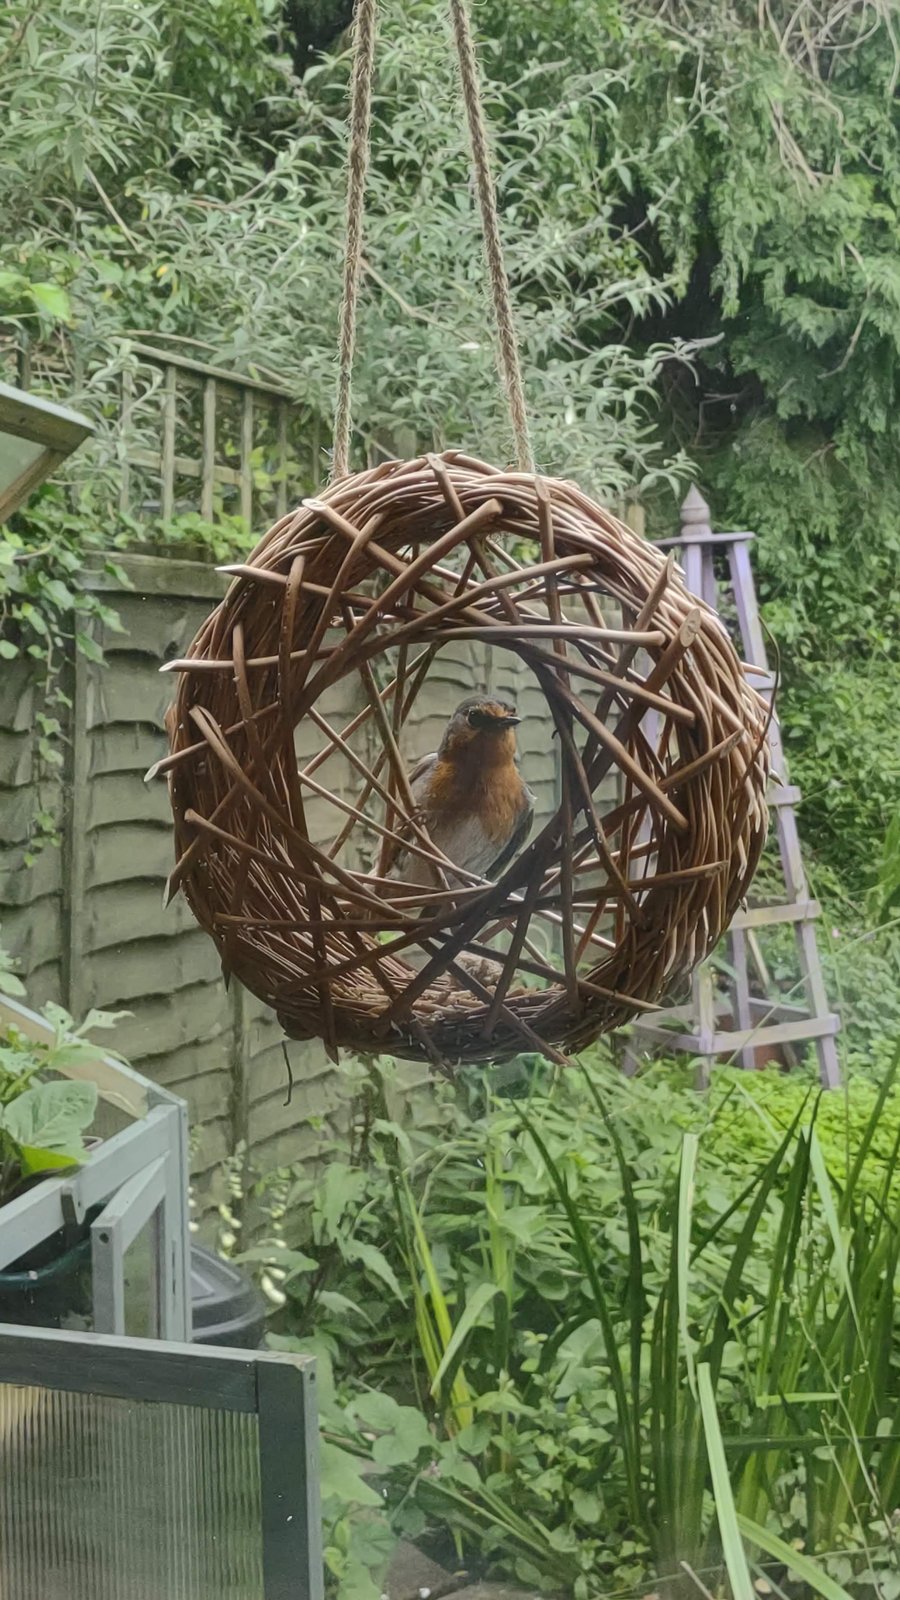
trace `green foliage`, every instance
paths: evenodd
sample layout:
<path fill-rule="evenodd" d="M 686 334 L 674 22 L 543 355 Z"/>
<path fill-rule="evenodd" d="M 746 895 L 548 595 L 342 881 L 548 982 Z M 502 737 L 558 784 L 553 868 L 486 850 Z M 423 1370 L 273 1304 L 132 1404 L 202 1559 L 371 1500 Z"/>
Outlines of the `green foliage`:
<path fill-rule="evenodd" d="M 53 1031 L 48 1041 L 34 1041 L 11 1023 L 0 1028 L 0 1205 L 13 1198 L 29 1181 L 79 1164 L 85 1157 L 84 1135 L 94 1119 L 98 1097 L 96 1085 L 88 1079 L 71 1079 L 54 1076 L 83 1062 L 87 1068 L 96 1059 L 96 1047 L 85 1037 L 94 1030 L 113 1027 L 121 1015 L 92 1010 L 80 1026 L 59 1006 L 47 1005 L 42 1015 Z M 14 964 L 0 943 L 0 993 L 19 998 L 26 991 L 13 970 Z"/>
<path fill-rule="evenodd" d="M 209 521 L 196 513 L 185 513 L 142 529 L 143 542 L 177 556 L 202 559 L 219 563 L 245 556 L 253 546 L 256 540 L 241 517 L 224 513 L 215 521 Z"/>
<path fill-rule="evenodd" d="M 387 1113 L 394 1078 L 386 1061 L 361 1081 L 348 1135 L 326 1145 L 322 1178 L 272 1176 L 259 1191 L 276 1222 L 273 1238 L 242 1258 L 263 1263 L 275 1296 L 276 1343 L 317 1352 L 327 1368 L 329 1437 L 342 1452 L 341 1472 L 387 1488 L 392 1527 L 414 1538 L 452 1528 L 466 1553 L 526 1584 L 583 1596 L 647 1587 L 690 1566 L 715 1576 L 720 1559 L 698 1378 L 707 1364 L 736 1510 L 753 1551 L 752 1526 L 823 1558 L 819 1577 L 890 1595 L 896 1554 L 883 1526 L 900 1468 L 900 1433 L 894 1413 L 895 1297 L 900 1215 L 900 1097 L 893 1077 L 819 1099 L 811 1078 L 724 1073 L 699 1097 L 673 1067 L 626 1081 L 598 1057 L 586 1078 L 574 1069 L 553 1084 L 539 1065 L 527 1062 L 514 1099 L 497 1100 L 476 1073 L 440 1097 L 431 1121 L 407 1134 Z M 368 1548 L 374 1585 L 384 1548 L 384 1514 L 372 1552 L 375 1507 L 363 1497 L 334 1514 L 336 1581 L 352 1546 L 355 1577 Z"/>
<path fill-rule="evenodd" d="M 886 831 L 871 900 L 876 924 L 883 923 L 900 913 L 900 809 L 892 819 Z"/>
<path fill-rule="evenodd" d="M 16 0 L 5 15 L 10 42 L 0 106 L 8 121 L 0 201 L 10 222 L 9 270 L 33 284 L 52 276 L 69 294 L 74 341 L 89 368 L 125 360 L 116 341 L 138 329 L 185 339 L 239 369 L 278 372 L 320 416 L 331 412 L 336 331 L 348 59 L 339 49 L 292 82 L 271 46 L 278 8 L 269 0 L 212 8 L 170 1 L 134 17 L 73 0 L 47 14 Z M 367 269 L 356 392 L 360 447 L 410 436 L 421 444 L 478 438 L 482 449 L 503 459 L 510 448 L 488 329 L 476 214 L 468 184 L 468 157 L 447 38 L 435 33 L 431 0 L 385 6 L 380 30 L 367 232 Z M 664 302 L 638 247 L 595 202 L 606 175 L 594 134 L 603 99 L 584 89 L 581 68 L 551 71 L 538 102 L 527 75 L 493 85 L 491 115 L 497 127 L 507 242 L 525 340 L 539 457 L 546 463 L 610 490 L 666 476 L 665 453 L 653 436 L 654 382 L 666 349 L 627 350 L 622 336 L 634 317 Z M 15 301 L 7 313 L 25 327 L 36 319 Z M 83 400 L 96 406 L 100 387 L 91 381 Z"/>
<path fill-rule="evenodd" d="M 96 1087 L 90 1083 L 58 1081 L 34 1085 L 0 1108 L 0 1134 L 8 1160 L 11 1147 L 23 1177 L 42 1171 L 77 1165 L 84 1155 L 82 1135 L 94 1118 L 97 1100 Z"/>
<path fill-rule="evenodd" d="M 811 1075 L 798 1069 L 787 1074 L 773 1069 L 752 1074 L 735 1067 L 717 1068 L 706 1101 L 707 1121 L 703 1131 L 703 1153 L 727 1170 L 732 1166 L 742 1170 L 769 1159 L 809 1099 L 812 1085 Z M 879 1196 L 887 1190 L 890 1206 L 900 1204 L 900 1173 L 895 1164 L 895 1148 L 900 1129 L 900 1086 L 895 1081 L 884 1096 L 878 1082 L 851 1070 L 841 1090 L 822 1096 L 816 1108 L 816 1132 L 832 1181 L 841 1192 L 846 1188 L 855 1154 L 872 1125 L 865 1164 L 854 1180 L 857 1195 Z M 661 1063 L 654 1073 L 689 1097 L 693 1070 Z M 879 1117 L 873 1125 L 876 1105 Z"/>
<path fill-rule="evenodd" d="M 58 487 L 48 485 L 30 502 L 27 518 L 21 513 L 0 529 L 0 663 L 25 662 L 39 687 L 39 706 L 35 718 L 35 754 L 40 796 L 44 786 L 58 778 L 64 763 L 63 725 L 71 703 L 64 663 L 73 649 L 95 662 L 103 662 L 103 654 L 93 635 L 95 622 L 118 632 L 122 628 L 116 613 L 79 581 L 86 554 L 101 543 L 94 516 L 72 512 Z M 27 860 L 45 843 L 59 843 L 51 804 L 39 804 L 35 816 Z M 123 580 L 124 575 L 111 559 L 101 559 L 105 569 Z"/>

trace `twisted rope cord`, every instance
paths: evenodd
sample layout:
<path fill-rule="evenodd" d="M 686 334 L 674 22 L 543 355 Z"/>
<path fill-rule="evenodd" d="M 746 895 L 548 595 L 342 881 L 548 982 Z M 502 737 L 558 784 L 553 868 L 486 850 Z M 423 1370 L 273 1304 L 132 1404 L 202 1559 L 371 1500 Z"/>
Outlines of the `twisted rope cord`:
<path fill-rule="evenodd" d="M 331 482 L 348 475 L 352 418 L 352 377 L 356 340 L 357 314 L 362 268 L 362 249 L 366 182 L 370 160 L 371 109 L 374 68 L 376 0 L 357 0 L 354 25 L 343 290 L 339 315 L 339 352 Z M 519 353 L 508 277 L 503 255 L 495 186 L 493 180 L 477 61 L 466 0 L 450 0 L 450 11 L 458 57 L 461 89 L 468 124 L 473 168 L 481 218 L 484 250 L 497 331 L 499 365 L 507 400 L 519 469 L 534 470 Z"/>
<path fill-rule="evenodd" d="M 515 441 L 519 470 L 534 470 L 518 345 L 508 278 L 503 255 L 495 186 L 493 180 L 477 60 L 466 0 L 448 0 L 458 56 L 461 87 L 468 125 L 474 174 L 481 216 L 484 250 L 497 329 L 499 363 L 506 394 Z"/>
<path fill-rule="evenodd" d="M 352 376 L 355 349 L 359 290 L 362 272 L 362 250 L 365 192 L 370 156 L 371 110 L 375 44 L 376 0 L 357 0 L 355 13 L 349 144 L 345 250 L 342 298 L 339 315 L 339 352 L 331 476 L 332 482 L 348 475 L 351 432 Z"/>

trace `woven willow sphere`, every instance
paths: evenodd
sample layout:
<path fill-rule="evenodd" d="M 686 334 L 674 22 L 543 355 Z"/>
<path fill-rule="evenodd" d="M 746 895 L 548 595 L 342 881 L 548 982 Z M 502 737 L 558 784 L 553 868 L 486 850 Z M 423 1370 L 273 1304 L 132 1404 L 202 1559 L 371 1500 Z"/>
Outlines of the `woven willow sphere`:
<path fill-rule="evenodd" d="M 366 1052 L 382 1051 L 439 1065 L 502 1059 L 523 1050 L 578 1049 L 653 1004 L 716 944 L 748 889 L 766 833 L 766 715 L 717 616 L 685 589 L 678 567 L 571 484 L 492 468 L 457 451 L 410 461 L 391 461 L 341 481 L 270 528 L 198 634 L 185 660 L 168 664 L 182 675 L 170 720 L 171 754 L 155 769 L 168 771 L 178 854 L 169 890 L 182 889 L 197 920 L 215 941 L 225 970 L 275 1009 L 288 1036 Z M 439 652 L 472 640 L 518 657 L 547 702 L 546 746 L 559 750 L 559 802 L 495 882 L 450 872 L 410 800 L 408 775 L 424 748 L 411 748 L 409 718 Z M 379 873 L 379 851 L 398 837 L 430 867 L 432 887 L 416 889 Z"/>

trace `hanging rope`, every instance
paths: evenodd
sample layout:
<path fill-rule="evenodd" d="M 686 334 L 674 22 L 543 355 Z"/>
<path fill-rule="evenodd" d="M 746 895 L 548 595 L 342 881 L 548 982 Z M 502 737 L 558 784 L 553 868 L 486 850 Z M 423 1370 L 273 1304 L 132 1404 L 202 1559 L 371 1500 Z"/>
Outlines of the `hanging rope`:
<path fill-rule="evenodd" d="M 478 67 L 466 0 L 450 0 L 450 10 L 458 57 L 462 93 L 469 130 L 473 167 L 481 215 L 484 249 L 497 328 L 500 368 L 507 398 L 520 470 L 534 470 L 523 385 L 508 276 L 503 256 L 495 187 L 491 169 L 486 124 L 480 88 Z"/>
<path fill-rule="evenodd" d="M 376 0 L 357 0 L 354 23 L 354 42 L 351 97 L 345 251 L 343 288 L 339 317 L 339 357 L 331 477 L 333 481 L 348 475 L 351 431 L 352 376 L 356 337 L 357 311 L 362 270 L 362 250 L 365 192 L 370 155 L 371 106 L 374 65 Z"/>
<path fill-rule="evenodd" d="M 370 157 L 371 107 L 374 64 L 376 0 L 357 0 L 354 22 L 344 272 L 339 321 L 339 359 L 331 476 L 332 482 L 348 475 L 351 432 L 352 378 L 362 260 L 365 190 Z M 505 268 L 477 61 L 466 0 L 449 0 L 481 219 L 485 257 L 497 332 L 499 366 L 506 394 L 519 470 L 534 470 L 523 385 L 508 276 Z"/>

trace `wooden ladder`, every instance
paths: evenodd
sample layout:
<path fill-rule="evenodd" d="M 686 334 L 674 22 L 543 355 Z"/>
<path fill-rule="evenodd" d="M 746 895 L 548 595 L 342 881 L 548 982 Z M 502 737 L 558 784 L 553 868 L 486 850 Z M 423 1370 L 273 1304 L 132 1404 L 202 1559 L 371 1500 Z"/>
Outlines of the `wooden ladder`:
<path fill-rule="evenodd" d="M 700 1077 L 707 1082 L 710 1062 L 719 1055 L 737 1056 L 745 1068 L 755 1067 L 758 1051 L 776 1045 L 788 1052 L 801 1043 L 815 1041 L 822 1084 L 832 1088 L 841 1082 L 835 1038 L 840 1019 L 829 1007 L 822 974 L 814 925 L 821 909 L 809 895 L 795 815 L 801 792 L 789 782 L 778 724 L 774 717 L 769 730 L 773 770 L 767 799 L 773 815 L 785 887 L 785 901 L 738 911 L 726 935 L 731 994 L 717 993 L 712 961 L 703 962 L 692 975 L 690 1002 L 641 1016 L 634 1024 L 624 1059 L 625 1071 L 634 1071 L 647 1045 L 689 1052 L 701 1058 Z M 750 559 L 751 532 L 712 532 L 709 507 L 694 485 L 681 506 L 681 533 L 658 543 L 679 553 L 688 589 L 718 611 L 721 597 L 715 563 L 717 553 L 727 566 L 730 595 L 736 615 L 739 650 L 753 686 L 769 701 L 776 685 L 767 658 Z M 784 1004 L 778 999 L 752 995 L 748 960 L 752 957 L 763 993 L 772 987 L 756 937 L 757 929 L 784 923 L 794 927 L 806 1004 Z"/>

